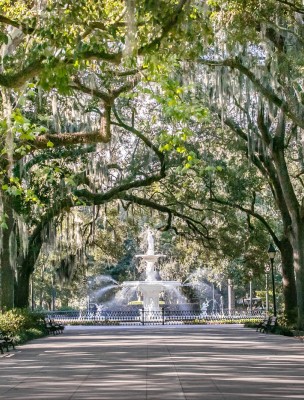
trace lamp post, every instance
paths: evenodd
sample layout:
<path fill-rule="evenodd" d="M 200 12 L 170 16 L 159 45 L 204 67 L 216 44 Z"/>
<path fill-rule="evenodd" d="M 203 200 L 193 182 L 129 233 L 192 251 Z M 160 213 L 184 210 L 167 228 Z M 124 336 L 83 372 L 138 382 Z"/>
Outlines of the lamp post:
<path fill-rule="evenodd" d="M 230 279 L 228 279 L 228 311 L 229 315 L 231 315 L 232 309 L 233 308 L 232 305 L 233 304 L 232 299 L 233 295 L 232 293 L 233 289 L 232 284 L 232 280 Z"/>
<path fill-rule="evenodd" d="M 215 286 L 213 281 L 212 286 L 213 284 L 212 289 L 212 314 L 214 314 L 215 310 Z"/>
<path fill-rule="evenodd" d="M 269 292 L 268 294 L 269 288 L 268 275 L 270 271 L 270 266 L 268 265 L 266 265 L 265 268 L 266 287 L 266 312 L 268 315 L 269 311 Z"/>
<path fill-rule="evenodd" d="M 89 277 L 87 280 L 87 315 L 89 319 L 91 312 L 91 301 L 90 297 L 91 293 L 91 286 L 93 282 L 94 278 L 93 277 Z"/>
<path fill-rule="evenodd" d="M 274 270 L 273 263 L 274 265 L 274 260 L 276 253 L 276 251 L 272 243 L 270 243 L 268 250 L 268 255 L 270 260 L 271 266 L 272 281 L 273 297 L 273 312 L 275 317 L 277 315 L 276 308 L 276 300 L 275 289 Z"/>
<path fill-rule="evenodd" d="M 253 271 L 251 270 L 249 270 L 248 273 L 250 279 L 249 284 L 249 304 L 250 316 L 252 313 L 252 281 Z"/>

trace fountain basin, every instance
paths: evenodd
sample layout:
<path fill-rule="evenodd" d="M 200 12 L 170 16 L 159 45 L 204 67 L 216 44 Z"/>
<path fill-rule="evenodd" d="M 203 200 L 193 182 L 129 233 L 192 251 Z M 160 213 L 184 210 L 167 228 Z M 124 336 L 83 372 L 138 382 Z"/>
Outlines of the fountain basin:
<path fill-rule="evenodd" d="M 143 297 L 143 308 L 153 314 L 155 312 L 159 312 L 160 310 L 159 298 L 161 292 L 174 288 L 179 287 L 182 285 L 180 282 L 174 281 L 167 281 L 151 280 L 146 281 L 127 281 L 122 284 L 122 286 L 127 287 L 136 287 L 137 290 L 140 291 Z"/>
<path fill-rule="evenodd" d="M 161 290 L 160 291 L 174 287 L 179 287 L 183 285 L 180 282 L 176 281 L 166 281 L 154 280 L 151 280 L 147 281 L 126 281 L 122 283 L 122 286 L 137 287 L 139 290 L 152 287 L 152 288 L 156 288 Z"/>

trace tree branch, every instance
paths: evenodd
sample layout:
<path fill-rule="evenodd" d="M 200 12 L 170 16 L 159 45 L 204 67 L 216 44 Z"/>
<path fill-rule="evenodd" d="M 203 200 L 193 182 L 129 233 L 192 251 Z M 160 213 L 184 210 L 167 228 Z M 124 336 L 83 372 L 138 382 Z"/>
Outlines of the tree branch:
<path fill-rule="evenodd" d="M 21 172 L 22 176 L 26 173 L 34 166 L 39 163 L 46 161 L 70 157 L 76 157 L 90 153 L 96 151 L 96 146 L 94 145 L 93 145 L 85 147 L 81 147 L 77 149 L 62 149 L 55 151 L 51 149 L 47 152 L 40 153 L 31 158 L 22 168 Z"/>
<path fill-rule="evenodd" d="M 38 60 L 28 64 L 28 65 L 18 72 L 14 73 L 4 73 L 0 74 L 0 86 L 8 88 L 18 88 L 22 86 L 29 80 L 40 74 L 44 68 L 44 62 L 47 58 L 45 56 L 41 56 Z M 93 59 L 102 60 L 116 64 L 120 63 L 122 58 L 122 54 L 121 52 L 110 54 L 112 53 L 100 52 L 87 51 L 79 54 L 79 59 Z M 71 65 L 76 61 L 73 59 L 67 59 L 65 60 L 60 60 L 60 63 L 67 65 Z"/>
<path fill-rule="evenodd" d="M 32 33 L 34 32 L 34 28 L 30 27 L 25 24 L 9 18 L 3 15 L 0 15 L 0 23 L 2 23 L 6 25 L 12 26 L 22 31 L 23 33 L 28 34 Z"/>
<path fill-rule="evenodd" d="M 118 113 L 116 107 L 113 107 L 113 111 L 116 118 L 118 122 L 118 126 L 120 126 L 127 130 L 135 135 L 143 141 L 147 147 L 154 151 L 155 155 L 156 154 L 160 161 L 161 165 L 161 170 L 165 171 L 165 158 L 164 153 L 163 153 L 159 150 L 157 146 L 156 146 L 144 135 L 135 128 L 132 126 L 127 125 L 121 118 Z"/>
<path fill-rule="evenodd" d="M 24 144 L 29 144 L 32 148 L 28 151 L 30 153 L 38 149 L 46 149 L 52 147 L 59 147 L 64 146 L 66 147 L 79 144 L 81 145 L 85 144 L 106 143 L 110 142 L 110 137 L 107 131 L 104 130 L 104 126 L 102 126 L 101 129 L 91 132 L 61 133 L 63 134 L 47 134 L 41 135 L 36 137 L 34 141 L 24 142 Z M 16 158 L 18 159 L 18 155 Z M 24 156 L 20 156 L 20 158 Z"/>
<path fill-rule="evenodd" d="M 249 209 L 242 206 L 238 204 L 229 202 L 224 200 L 221 200 L 215 197 L 211 197 L 210 200 L 212 202 L 230 207 L 231 208 L 238 209 L 243 212 L 254 217 L 260 221 L 265 227 L 269 233 L 273 240 L 275 244 L 279 247 L 279 240 L 275 233 L 264 217 L 259 214 L 259 213 L 255 212 L 253 208 L 252 207 Z"/>
<path fill-rule="evenodd" d="M 138 50 L 138 54 L 141 55 L 159 47 L 163 38 L 168 34 L 177 23 L 178 19 L 182 12 L 184 5 L 189 1 L 187 0 L 180 0 L 176 8 L 174 13 L 172 14 L 171 18 L 169 18 L 163 26 L 161 30 L 161 34 L 156 38 L 149 43 L 143 46 Z"/>
<path fill-rule="evenodd" d="M 82 92 L 98 98 L 108 105 L 113 104 L 113 96 L 112 96 L 108 93 L 99 89 L 93 89 L 84 85 L 81 81 L 80 78 L 75 76 L 74 78 L 73 76 L 73 82 L 70 86 L 71 89 L 75 89 Z"/>
<path fill-rule="evenodd" d="M 297 12 L 301 14 L 304 14 L 304 8 L 299 5 L 298 7 L 295 3 L 296 2 L 291 2 L 287 0 L 275 0 L 278 2 L 282 4 L 283 5 L 290 7 L 292 10 Z"/>
<path fill-rule="evenodd" d="M 265 178 L 267 178 L 269 186 L 273 194 L 274 198 L 283 218 L 283 223 L 286 230 L 291 225 L 291 220 L 289 211 L 283 194 L 281 184 L 279 180 L 275 165 L 273 163 L 270 158 L 265 156 L 264 154 L 258 153 L 258 155 L 252 153 L 250 156 L 253 163 L 258 169 Z M 247 135 L 235 121 L 230 118 L 226 118 L 224 121 L 225 125 L 226 125 L 242 139 L 247 142 Z M 249 157 L 249 154 L 246 155 Z"/>
<path fill-rule="evenodd" d="M 172 215 L 176 216 L 186 222 L 190 229 L 198 234 L 203 238 L 209 241 L 213 239 L 209 234 L 208 230 L 200 221 L 196 220 L 169 207 L 152 201 L 148 199 L 125 193 L 121 193 L 119 196 L 120 199 L 132 202 L 133 203 L 157 210 L 161 212 L 169 215 L 169 219 L 168 222 L 172 220 Z M 206 232 L 204 232 L 198 227 L 200 227 Z"/>
<path fill-rule="evenodd" d="M 152 183 L 157 182 L 164 178 L 165 176 L 164 172 L 160 171 L 160 173 L 156 175 L 152 175 L 142 179 L 138 179 L 130 182 L 122 183 L 121 185 L 111 189 L 104 193 L 93 193 L 86 189 L 79 190 L 75 190 L 74 194 L 79 198 L 83 200 L 87 201 L 91 204 L 98 205 L 103 204 L 111 199 L 119 199 L 121 193 L 131 189 L 135 189 L 146 186 L 150 186 Z"/>
<path fill-rule="evenodd" d="M 237 57 L 231 59 L 220 60 L 220 61 L 204 59 L 199 59 L 198 62 L 202 64 L 215 67 L 220 66 L 225 66 L 238 70 L 243 74 L 249 78 L 259 92 L 270 102 L 275 105 L 279 108 L 295 123 L 302 128 L 304 128 L 304 120 L 301 115 L 293 112 L 291 108 L 287 102 L 276 95 L 272 88 L 264 86 L 261 82 L 250 69 L 243 65 L 239 58 Z"/>
<path fill-rule="evenodd" d="M 44 67 L 43 62 L 45 59 L 45 57 L 39 57 L 41 58 L 29 64 L 24 68 L 20 71 L 14 74 L 8 73 L 4 73 L 0 74 L 0 86 L 8 88 L 18 88 L 22 86 L 29 80 L 36 76 L 41 72 Z"/>

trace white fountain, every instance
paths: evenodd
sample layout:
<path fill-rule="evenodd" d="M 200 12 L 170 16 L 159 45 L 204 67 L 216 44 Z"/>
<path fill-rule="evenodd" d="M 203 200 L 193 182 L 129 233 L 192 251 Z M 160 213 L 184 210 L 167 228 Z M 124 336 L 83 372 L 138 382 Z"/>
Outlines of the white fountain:
<path fill-rule="evenodd" d="M 147 233 L 148 250 L 146 254 L 136 255 L 136 257 L 142 258 L 146 263 L 146 277 L 145 281 L 125 281 L 122 286 L 136 287 L 138 292 L 142 294 L 143 307 L 146 313 L 147 317 L 149 317 L 149 312 L 151 315 L 155 312 L 160 312 L 159 298 L 160 300 L 160 293 L 173 288 L 180 287 L 182 283 L 175 281 L 165 281 L 157 279 L 158 278 L 158 274 L 155 267 L 155 263 L 157 262 L 160 257 L 164 257 L 166 255 L 159 254 L 155 254 L 154 247 L 154 239 L 152 231 L 149 229 Z"/>

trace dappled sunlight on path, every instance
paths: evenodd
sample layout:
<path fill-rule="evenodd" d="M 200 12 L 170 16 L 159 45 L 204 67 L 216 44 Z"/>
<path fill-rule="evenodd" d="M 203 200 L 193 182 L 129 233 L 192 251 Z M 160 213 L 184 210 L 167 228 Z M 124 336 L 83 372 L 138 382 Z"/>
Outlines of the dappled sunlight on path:
<path fill-rule="evenodd" d="M 263 334 L 238 326 L 170 326 L 147 327 L 67 327 L 63 335 L 52 336 L 34 341 L 0 357 L 0 399 L 132 399 L 148 400 L 209 399 L 213 400 L 260 399 L 302 399 L 304 395 L 304 345 L 294 338 Z"/>

